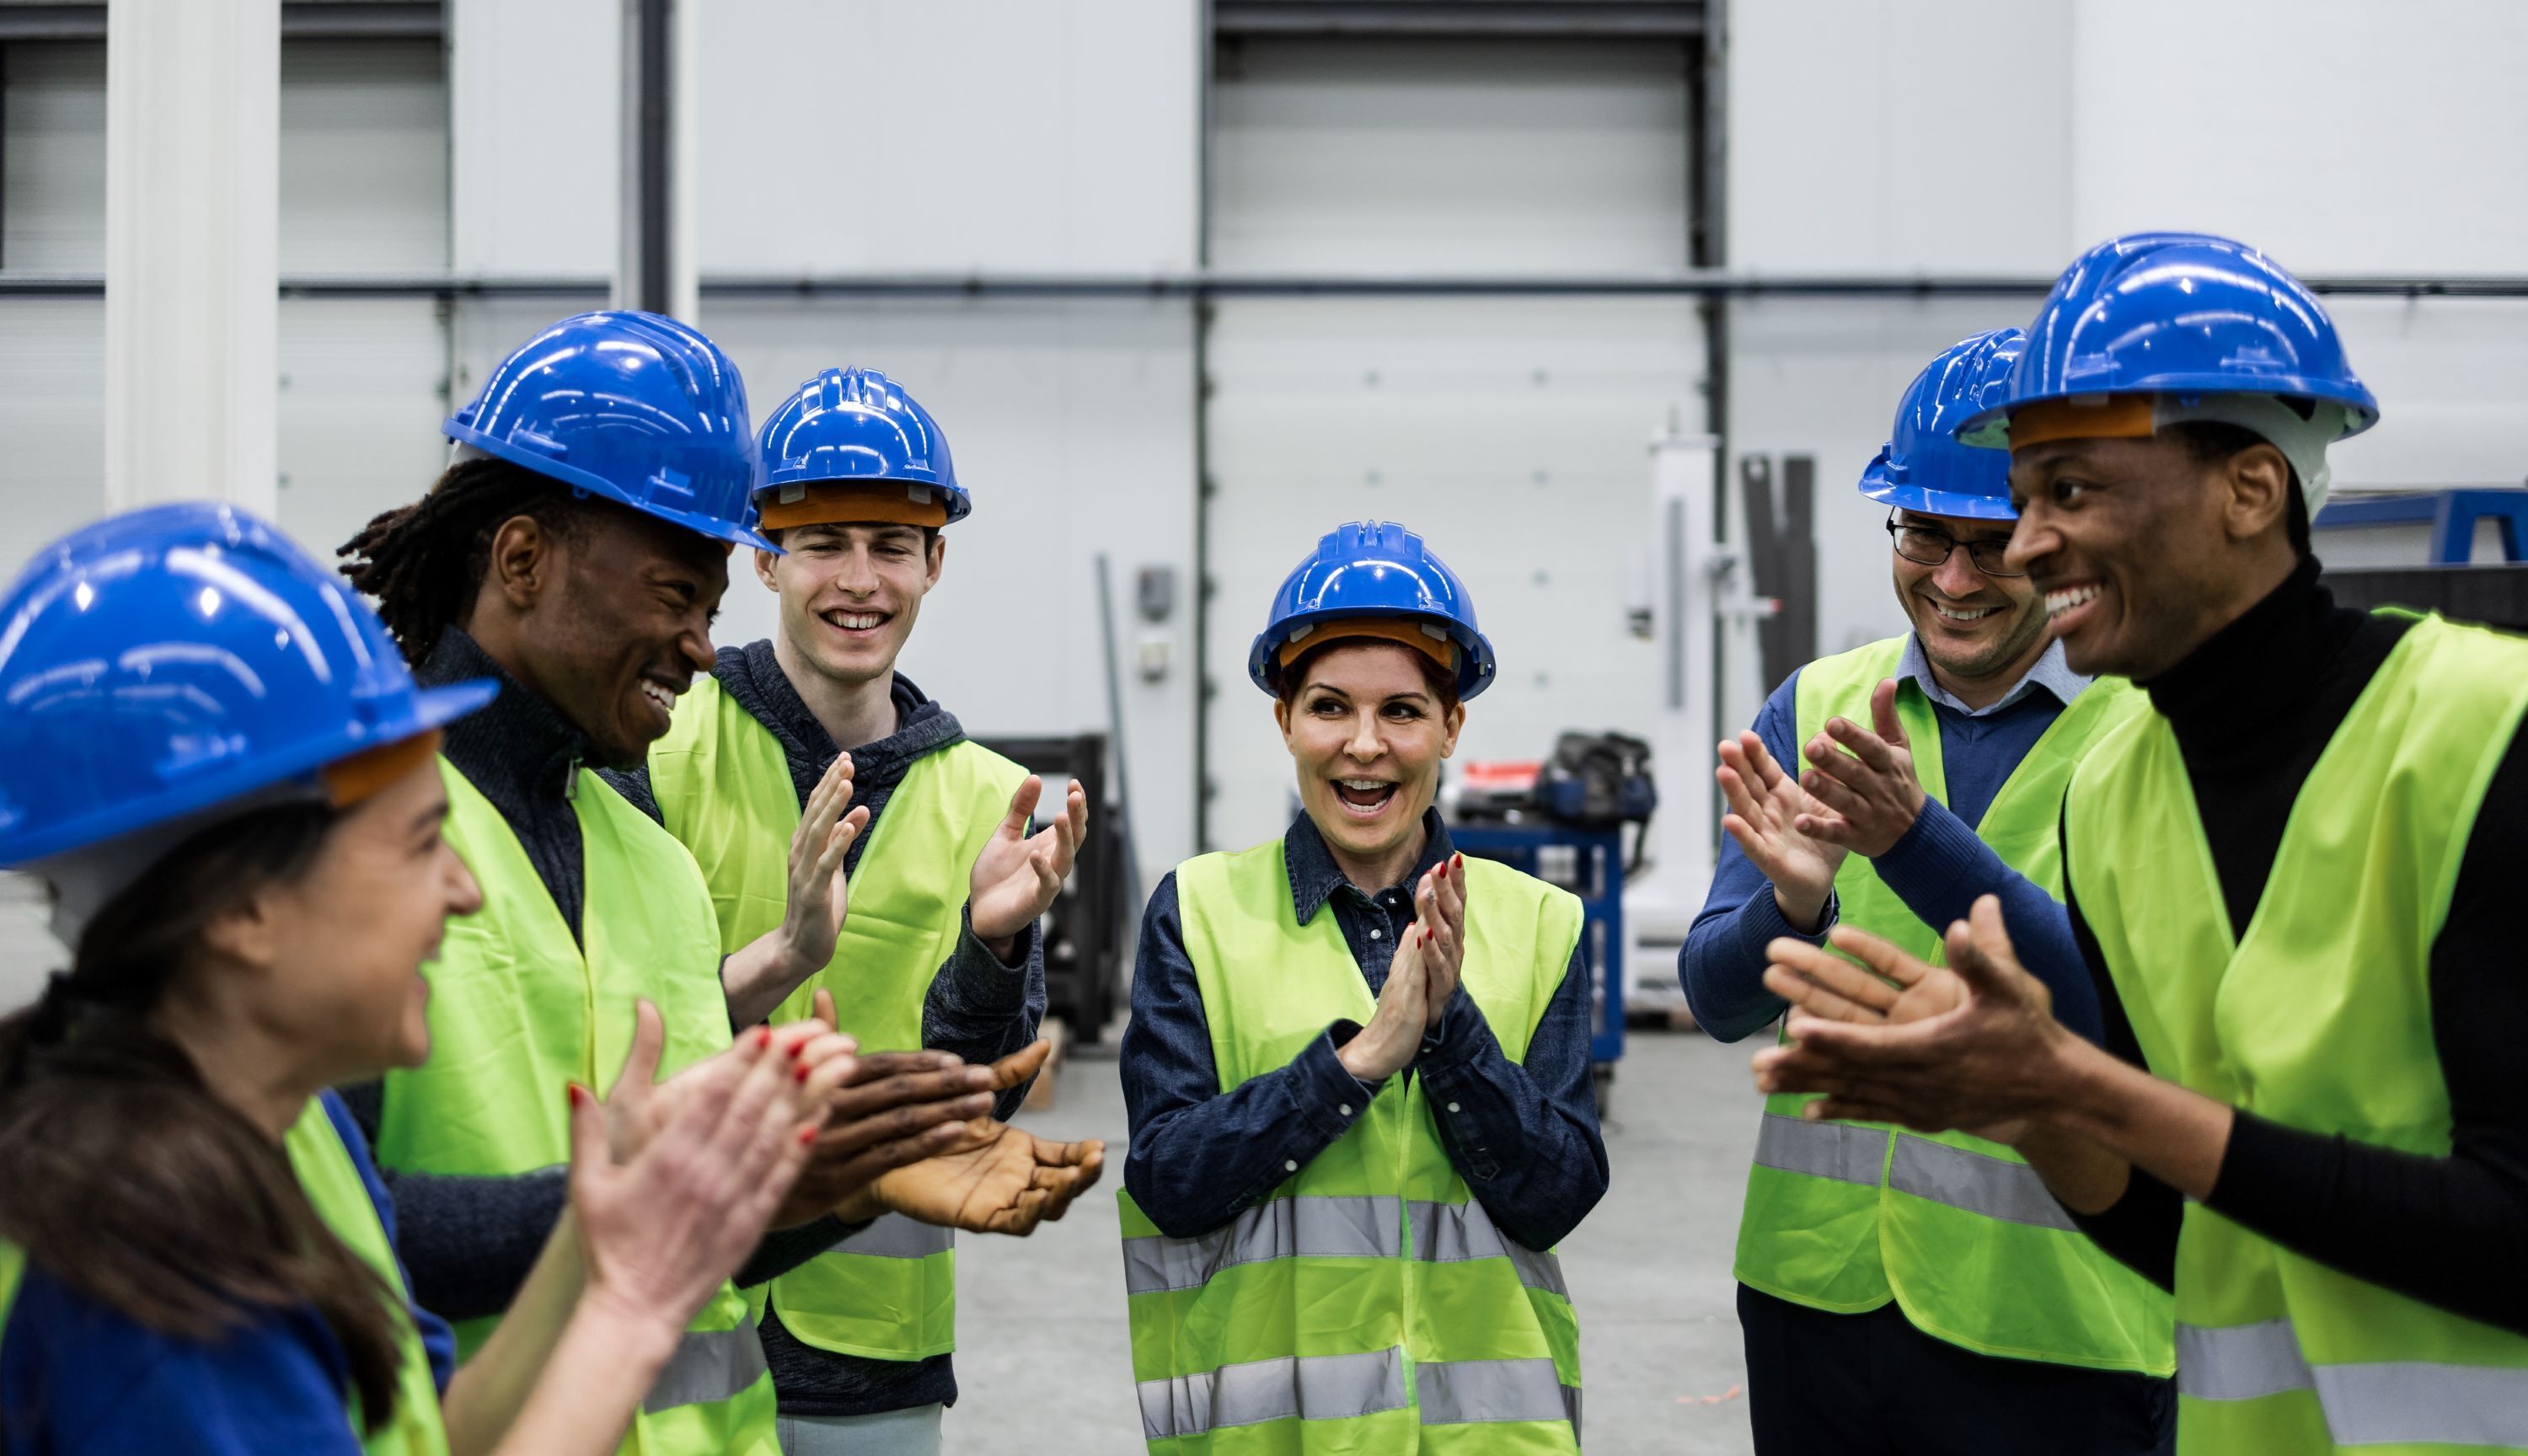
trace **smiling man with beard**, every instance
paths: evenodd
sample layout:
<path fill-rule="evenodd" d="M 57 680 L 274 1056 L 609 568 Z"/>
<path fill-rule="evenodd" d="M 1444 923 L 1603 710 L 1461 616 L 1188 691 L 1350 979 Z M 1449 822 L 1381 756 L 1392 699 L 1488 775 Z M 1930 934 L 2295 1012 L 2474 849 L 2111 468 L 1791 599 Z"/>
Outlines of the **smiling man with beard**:
<path fill-rule="evenodd" d="M 2207 234 L 2143 233 L 2098 244 L 2065 271 L 2030 327 L 2031 341 L 2000 395 L 1958 425 L 1960 441 L 2008 448 L 2019 520 L 2009 559 L 2041 589 L 2071 663 L 2140 683 L 2151 707 L 2099 743 L 2074 776 L 2062 811 L 2061 854 L 2078 972 L 2099 987 L 2105 1046 L 2067 1033 L 2047 1009 L 2059 934 L 2013 906 L 1978 902 L 1937 958 L 1838 930 L 1835 946 L 1879 974 L 1791 941 L 1776 942 L 1767 982 L 1799 1001 L 1791 1044 L 1756 1054 L 1760 1087 L 1827 1094 L 1819 1112 L 1936 1128 L 1978 1125 L 2010 1139 L 2098 1242 L 2174 1292 L 2180 1370 L 2177 1449 L 2186 1455 L 2528 1450 L 2528 1104 L 2519 1095 L 2519 1029 L 2528 1019 L 2515 908 L 2528 856 L 2528 641 L 2434 615 L 2339 607 L 2320 579 L 2308 529 L 2327 499 L 2330 446 L 2380 418 L 2319 298 L 2258 249 Z"/>
<path fill-rule="evenodd" d="M 2130 686 L 2075 673 L 2049 635 L 2041 593 L 2004 558 L 2014 530 L 2007 466 L 1948 435 L 2005 382 L 2024 340 L 2009 329 L 1968 338 L 1935 358 L 1908 390 L 1889 442 L 1861 478 L 1862 494 L 1888 507 L 1895 590 L 1913 632 L 1809 664 L 1774 692 L 1751 730 L 1719 746 L 1728 836 L 1709 899 L 1680 955 L 1681 980 L 1698 1020 L 1719 1040 L 1735 1040 L 1777 1020 L 1786 1003 L 1764 985 L 1767 942 L 1787 936 L 1817 943 L 1842 924 L 1934 955 L 1938 931 L 1985 893 L 2004 897 L 2016 923 L 2068 949 L 2056 819 L 2068 776 L 2093 742 L 2140 708 Z M 2172 1326 L 2167 1296 L 2091 1245 L 2010 1149 L 1961 1131 L 1926 1137 L 1805 1117 L 1805 1097 L 1779 1095 L 1765 1105 L 1735 1257 L 1756 1443 L 1761 1453 L 1989 1451 L 2151 1452 L 2172 1430 Z M 2054 997 L 2066 1023 L 2095 1038 L 2098 1005 L 2084 975 L 2066 974 Z"/>

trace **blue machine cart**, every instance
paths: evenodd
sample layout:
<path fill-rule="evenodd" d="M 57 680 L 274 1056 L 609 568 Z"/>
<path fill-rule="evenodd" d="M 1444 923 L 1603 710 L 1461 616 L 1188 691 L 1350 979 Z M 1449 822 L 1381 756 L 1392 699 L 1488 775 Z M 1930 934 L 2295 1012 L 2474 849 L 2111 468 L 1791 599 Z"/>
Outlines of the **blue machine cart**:
<path fill-rule="evenodd" d="M 1572 892 L 1582 900 L 1585 914 L 1583 944 L 1593 976 L 1590 992 L 1593 1084 L 1601 1113 L 1607 1109 L 1614 1066 L 1624 1052 L 1623 973 L 1626 948 L 1622 918 L 1623 858 L 1621 830 L 1583 830 L 1559 826 L 1449 825 L 1449 833 L 1458 851 L 1500 861 Z"/>

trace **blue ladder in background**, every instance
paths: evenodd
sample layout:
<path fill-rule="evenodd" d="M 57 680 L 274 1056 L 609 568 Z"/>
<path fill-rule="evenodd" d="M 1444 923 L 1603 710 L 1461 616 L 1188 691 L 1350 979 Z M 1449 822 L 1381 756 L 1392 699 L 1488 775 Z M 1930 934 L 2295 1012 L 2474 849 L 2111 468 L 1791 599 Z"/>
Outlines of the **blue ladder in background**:
<path fill-rule="evenodd" d="M 2505 562 L 2528 561 L 2528 490 L 2513 488 L 2462 488 L 2368 495 L 2331 501 L 2311 524 L 2317 529 L 2431 522 L 2430 564 L 2439 565 L 2464 564 L 2471 559 L 2477 523 L 2488 518 L 2498 523 Z"/>

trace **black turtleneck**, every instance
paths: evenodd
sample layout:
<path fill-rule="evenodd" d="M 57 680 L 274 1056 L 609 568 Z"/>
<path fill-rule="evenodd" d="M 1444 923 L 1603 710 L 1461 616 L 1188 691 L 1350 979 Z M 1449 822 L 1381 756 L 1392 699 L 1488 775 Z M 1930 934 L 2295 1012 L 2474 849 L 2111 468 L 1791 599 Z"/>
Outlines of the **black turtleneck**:
<path fill-rule="evenodd" d="M 2206 1206 L 2296 1252 L 2347 1274 L 2469 1318 L 2527 1334 L 2528 1327 L 2528 1094 L 2516 1077 L 2518 1028 L 2528 1027 L 2528 976 L 2520 975 L 2512 902 L 2528 870 L 2528 740 L 2514 736 L 2471 829 L 2448 914 L 2432 950 L 2428 971 L 2433 1033 L 2452 1110 L 2452 1150 L 2448 1157 L 2419 1156 L 2291 1127 L 2240 1112 Z M 2318 581 L 2318 562 L 2306 557 L 2283 585 L 2160 678 L 2141 686 L 2175 732 L 2233 925 L 2247 925 L 2262 894 L 2291 807 L 2312 766 L 2411 620 L 2341 608 Z M 2079 1221 L 2104 1248 L 2165 1286 L 2172 1280 L 2182 1201 L 2175 1189 L 2137 1171 L 2124 1200 L 2102 1215 Z M 2138 1065 L 2142 1056 L 2097 944 L 2074 901 L 2072 927 L 2099 991 L 2109 1049 Z"/>
<path fill-rule="evenodd" d="M 578 818 L 570 801 L 576 773 L 587 753 L 587 737 L 547 700 L 520 685 L 465 632 L 451 624 L 414 674 L 420 684 L 431 687 L 489 677 L 500 684 L 500 693 L 483 709 L 450 723 L 446 730 L 443 754 L 491 803 L 513 832 L 575 938 L 581 938 L 585 889 L 583 846 Z"/>

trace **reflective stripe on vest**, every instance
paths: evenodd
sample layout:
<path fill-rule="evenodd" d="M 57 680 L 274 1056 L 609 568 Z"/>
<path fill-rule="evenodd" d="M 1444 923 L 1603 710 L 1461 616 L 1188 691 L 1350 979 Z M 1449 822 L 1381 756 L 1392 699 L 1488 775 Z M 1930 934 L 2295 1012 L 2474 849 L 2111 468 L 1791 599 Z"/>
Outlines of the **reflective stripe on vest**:
<path fill-rule="evenodd" d="M 1412 1201 L 1408 1210 L 1413 1258 L 1424 1263 L 1454 1263 L 1492 1258 L 1506 1258 L 1517 1271 L 1522 1286 L 1569 1298 L 1555 1254 L 1529 1249 L 1502 1234 L 1480 1202 L 1470 1199 L 1463 1204 Z"/>
<path fill-rule="evenodd" d="M 841 1026 L 872 1051 L 920 1047 L 922 1007 L 929 985 L 960 940 L 973 862 L 1005 815 L 1026 769 L 973 743 L 958 743 L 923 755 L 907 768 L 853 868 L 850 912 L 827 966 L 797 987 L 771 1018 L 786 1021 L 810 1015 L 817 989 L 832 993 Z M 666 829 L 692 853 L 710 889 L 722 953 L 733 953 L 779 924 L 786 910 L 788 846 L 803 806 L 781 744 L 714 680 L 706 678 L 679 700 L 669 732 L 650 750 L 650 784 Z M 810 1346 L 871 1359 L 917 1360 L 954 1350 L 954 1232 L 886 1218 L 746 1295 L 755 1310 L 776 1306 L 785 1329 Z"/>
<path fill-rule="evenodd" d="M 2065 813 L 2071 882 L 2152 1073 L 2289 1127 L 2435 1159 L 2451 1152 L 2451 1113 L 2430 1019 L 2429 963 L 2487 785 L 2528 712 L 2528 642 L 2430 617 L 2409 626 L 2356 699 L 2298 789 L 2257 904 L 2243 930 L 2234 928 L 2181 750 L 2166 719 L 2148 715 L 2102 744 L 2077 776 Z M 2449 1443 L 2528 1450 L 2528 1337 L 2449 1313 L 2302 1256 L 2191 1201 L 2184 1208 L 2175 1272 L 2181 1337 L 2179 1450 L 2188 1456 L 2250 1450 L 2279 1456 Z"/>
<path fill-rule="evenodd" d="M 1124 1241 L 1128 1295 L 1199 1288 L 1223 1270 L 1238 1265 L 1290 1258 L 1400 1258 L 1403 1251 L 1399 1199 L 1393 1196 L 1348 1197 L 1297 1196 L 1274 1199 L 1247 1210 L 1219 1230 L 1196 1238 L 1177 1239 L 1159 1235 L 1129 1237 Z"/>
<path fill-rule="evenodd" d="M 1120 1193 L 1134 1371 L 1146 1436 L 1156 1452 L 1222 1428 L 1290 1425 L 1249 1438 L 1279 1452 L 1415 1452 L 1425 1429 L 1469 1428 L 1467 1435 L 1433 1436 L 1435 1451 L 1577 1452 L 1578 1330 L 1556 1260 L 1507 1239 L 1448 1162 L 1419 1079 L 1391 1079 L 1339 1138 L 1260 1203 L 1201 1238 L 1168 1238 Z M 1202 857 L 1178 868 L 1179 903 L 1223 1091 L 1282 1067 L 1336 1015 L 1368 1017 L 1374 1001 L 1330 910 L 1297 925 L 1279 841 L 1240 855 Z M 1493 862 L 1468 858 L 1468 928 L 1461 979 L 1509 1060 L 1517 1062 L 1569 963 L 1582 928 L 1578 903 L 1566 894 Z"/>
<path fill-rule="evenodd" d="M 1498 1360 L 1422 1364 L 1414 1372 L 1422 1424 L 1428 1426 L 1511 1422 L 1569 1424 L 1576 1437 L 1580 1427 L 1580 1390 L 1561 1383 L 1553 1360 Z"/>
<path fill-rule="evenodd" d="M 1916 1327 L 1977 1353 L 2160 1376 L 2174 1367 L 2170 1298 L 2100 1251 L 2073 1225 L 2031 1170 L 2009 1149 L 1957 1131 L 1925 1137 L 1869 1123 L 1809 1122 L 1800 1114 L 1810 1097 L 1780 1093 L 1766 1099 L 1738 1239 L 1735 1273 L 1743 1282 L 1794 1303 L 1853 1314 L 1896 1301 Z M 2128 684 L 2101 679 L 2064 706 L 2011 772 L 1975 828 L 2001 861 L 2060 898 L 2059 804 L 2068 780 L 2090 746 L 2147 705 Z M 1833 715 L 1869 723 L 1873 689 L 1901 665 L 1908 639 L 1900 637 L 1810 663 L 1794 688 L 1798 741 L 1811 741 Z M 1834 880 L 1841 923 L 1874 934 L 1936 963 L 1941 938 L 1879 879 L 1870 860 L 1855 854 L 1845 858 Z M 1896 708 L 1924 793 L 1946 802 L 1939 718 L 1918 683 L 1901 684 Z"/>
<path fill-rule="evenodd" d="M 569 1156 L 566 1085 L 607 1086 L 624 1063 L 641 998 L 658 1005 L 665 1032 L 662 1076 L 727 1047 L 727 1011 L 716 971 L 720 951 L 708 891 L 683 848 L 588 769 L 577 770 L 569 798 L 581 831 L 585 899 L 580 937 L 574 937 L 511 829 L 490 803 L 444 757 L 440 766 L 450 804 L 446 835 L 482 888 L 481 910 L 448 921 L 439 958 L 427 965 L 432 1052 L 424 1066 L 386 1073 L 376 1155 L 382 1167 L 426 1173 L 509 1176 L 563 1165 Z M 698 1310 L 689 1329 L 708 1338 L 684 1346 L 626 1435 L 622 1449 L 645 1456 L 775 1456 L 774 1396 L 758 1348 L 750 1359 L 730 1352 L 757 1343 L 745 1301 L 726 1283 Z M 487 1318 L 457 1325 L 460 1352 L 474 1353 L 498 1322 Z"/>
<path fill-rule="evenodd" d="M 1191 1240 L 1155 1235 L 1126 1238 L 1124 1251 L 1129 1295 L 1199 1288 L 1224 1268 L 1284 1258 L 1400 1258 L 1405 1250 L 1398 1219 L 1401 1200 L 1392 1197 L 1298 1196 L 1275 1199 L 1248 1210 L 1221 1229 Z M 1479 1201 L 1460 1205 L 1416 1201 L 1404 1212 L 1410 1222 L 1413 1259 L 1436 1264 L 1503 1257 L 1517 1269 L 1522 1285 L 1568 1297 L 1556 1257 L 1522 1246 L 1502 1235 Z"/>
<path fill-rule="evenodd" d="M 2400 1361 L 2311 1366 L 2304 1358 L 2293 1323 L 2287 1317 L 2241 1326 L 2214 1328 L 2188 1325 L 2178 1326 L 2179 1386 L 2183 1397 L 2209 1402 L 2248 1401 L 2295 1391 L 2314 1391 L 2336 1444 L 2353 1446 L 2400 1443 L 2528 1447 L 2528 1369 Z"/>
<path fill-rule="evenodd" d="M 724 1400 L 744 1391 L 767 1375 L 768 1368 L 754 1321 L 750 1317 L 736 1327 L 717 1330 L 687 1330 L 680 1338 L 676 1349 L 644 1397 L 643 1410 L 654 1415 L 678 1407 Z"/>
<path fill-rule="evenodd" d="M 919 1260 L 947 1252 L 954 1247 L 954 1229 L 924 1223 L 891 1212 L 881 1216 L 863 1228 L 844 1234 L 830 1246 L 832 1250 L 865 1257 L 904 1260 Z"/>
<path fill-rule="evenodd" d="M 1762 1166 L 1811 1176 L 1876 1187 L 1882 1182 L 1891 1189 L 1987 1218 L 2077 1232 L 2078 1228 L 2028 1164 L 1999 1159 L 1906 1132 L 1895 1133 L 1891 1159 L 1888 1134 L 1870 1126 L 1816 1120 L 1767 1113 L 1763 1118 L 1755 1160 Z"/>
<path fill-rule="evenodd" d="M 361 1260 L 395 1297 L 388 1303 L 398 1359 L 395 1412 L 388 1422 L 362 1439 L 367 1456 L 446 1456 L 448 1448 L 434 1373 L 411 1313 L 410 1294 L 365 1181 L 321 1100 L 311 1100 L 284 1137 L 284 1150 L 308 1204 L 344 1247 Z M 356 1391 L 345 1391 L 346 1414 L 355 1432 L 365 1424 Z"/>
<path fill-rule="evenodd" d="M 1138 1382 L 1137 1391 L 1147 1441 L 1202 1434 L 1215 1429 L 1285 1420 L 1329 1421 L 1368 1416 L 1409 1406 L 1401 1347 L 1344 1355 L 1277 1358 L 1223 1366 L 1211 1371 Z"/>
<path fill-rule="evenodd" d="M 1326 1421 L 1358 1418 L 1416 1404 L 1423 1427 L 1508 1422 L 1569 1424 L 1576 1434 L 1580 1427 L 1581 1390 L 1562 1384 L 1553 1360 L 1471 1361 L 1417 1365 L 1413 1371 L 1413 1398 L 1407 1400 L 1404 1350 L 1395 1348 L 1349 1355 L 1281 1358 L 1225 1366 L 1215 1371 L 1140 1382 L 1137 1388 L 1145 1438 L 1151 1441 L 1205 1434 L 1211 1430 L 1284 1420 Z"/>

